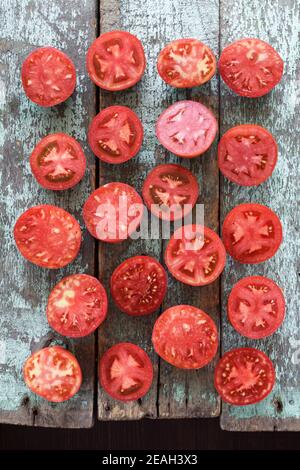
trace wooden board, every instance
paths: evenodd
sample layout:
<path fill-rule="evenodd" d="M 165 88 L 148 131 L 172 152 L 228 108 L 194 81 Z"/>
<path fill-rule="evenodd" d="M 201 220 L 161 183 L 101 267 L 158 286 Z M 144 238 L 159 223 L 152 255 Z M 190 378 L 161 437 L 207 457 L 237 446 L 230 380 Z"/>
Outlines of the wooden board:
<path fill-rule="evenodd" d="M 85 71 L 85 58 L 87 47 L 95 36 L 95 2 L 91 0 L 74 0 L 70 10 L 63 1 L 55 0 L 48 2 L 41 0 L 10 0 L 1 4 L 1 37 L 0 94 L 2 115 L 1 126 L 1 249 L 0 262 L 2 266 L 0 328 L 0 422 L 44 426 L 69 427 L 91 427 L 93 420 L 94 358 L 94 336 L 73 342 L 51 332 L 44 315 L 49 289 L 66 274 L 78 272 L 94 273 L 94 243 L 84 230 L 84 242 L 77 260 L 65 269 L 52 271 L 43 269 L 26 262 L 17 251 L 13 240 L 12 231 L 16 219 L 23 211 L 31 206 L 43 203 L 55 204 L 69 210 L 82 224 L 81 207 L 91 190 L 94 179 L 94 159 L 86 144 L 86 130 L 90 116 L 94 115 L 95 105 L 95 91 Z M 20 67 L 27 54 L 35 48 L 44 45 L 51 45 L 62 49 L 74 60 L 78 74 L 76 91 L 67 102 L 52 109 L 44 109 L 33 104 L 25 97 L 20 80 Z M 63 345 L 75 353 L 83 369 L 84 379 L 80 393 L 64 404 L 50 404 L 29 392 L 23 381 L 22 368 L 24 362 L 31 352 L 53 343 Z M 73 189 L 58 194 L 39 187 L 32 175 L 29 166 L 29 156 L 36 142 L 46 134 L 60 131 L 68 133 L 79 140 L 83 146 L 89 162 L 89 167 L 83 181 Z"/>
<path fill-rule="evenodd" d="M 269 42 L 279 51 L 285 62 L 285 72 L 282 82 L 271 94 L 256 100 L 239 98 L 231 93 L 225 84 L 221 83 L 221 135 L 230 127 L 242 123 L 257 123 L 267 128 L 273 133 L 279 144 L 279 160 L 273 175 L 267 182 L 256 188 L 242 188 L 222 179 L 221 188 L 221 215 L 222 219 L 236 204 L 249 201 L 263 203 L 272 208 L 281 218 L 284 231 L 284 241 L 278 253 L 270 261 L 257 265 L 242 265 L 229 258 L 223 278 L 223 293 L 222 297 L 223 313 L 222 350 L 225 351 L 237 346 L 252 346 L 260 348 L 270 356 L 276 367 L 277 383 L 271 395 L 259 404 L 245 407 L 222 406 L 221 425 L 223 429 L 234 431 L 247 431 L 300 430 L 300 379 L 299 356 L 300 341 L 299 330 L 299 271 L 296 257 L 299 246 L 299 235 L 297 231 L 299 220 L 299 154 L 299 118 L 300 108 L 297 99 L 299 51 L 299 3 L 295 0 L 270 0 L 249 2 L 248 0 L 222 0 L 220 24 L 221 48 L 240 37 L 258 37 Z M 268 339 L 256 341 L 247 341 L 235 332 L 227 322 L 225 308 L 228 294 L 234 282 L 245 276 L 255 274 L 268 276 L 276 281 L 284 290 L 287 303 L 286 320 L 278 332 Z"/>

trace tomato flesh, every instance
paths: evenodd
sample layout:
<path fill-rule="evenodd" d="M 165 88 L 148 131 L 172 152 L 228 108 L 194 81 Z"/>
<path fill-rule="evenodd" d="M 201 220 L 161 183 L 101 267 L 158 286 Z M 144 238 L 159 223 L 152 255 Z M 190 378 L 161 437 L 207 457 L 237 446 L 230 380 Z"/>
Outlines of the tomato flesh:
<path fill-rule="evenodd" d="M 105 352 L 100 360 L 99 367 L 99 372 L 100 384 L 111 397 L 117 400 L 126 402 L 136 400 L 144 396 L 150 388 L 153 380 L 153 369 L 151 361 L 149 357 L 145 351 L 136 345 L 131 343 L 120 343 L 113 346 Z"/>
<path fill-rule="evenodd" d="M 202 286 L 212 283 L 220 275 L 224 268 L 226 260 L 226 253 L 222 242 L 218 235 L 212 230 L 207 227 L 199 225 L 187 225 L 176 230 L 168 243 L 165 255 L 165 262 L 169 270 L 174 277 L 181 282 L 194 286 Z"/>
<path fill-rule="evenodd" d="M 86 63 L 88 72 L 91 79 L 94 83 L 105 90 L 114 91 L 123 90 L 133 86 L 140 80 L 145 70 L 146 62 L 144 51 L 141 41 L 135 36 L 125 31 L 113 31 L 100 35 L 92 44 L 88 50 Z"/>
<path fill-rule="evenodd" d="M 177 305 L 165 310 L 158 318 L 155 323 L 152 336 L 152 340 L 154 348 L 157 354 L 166 361 L 176 367 L 184 369 L 197 369 L 205 366 L 212 360 L 216 353 L 218 348 L 218 337 L 217 328 L 213 320 L 203 311 L 195 307 L 187 305 Z"/>
<path fill-rule="evenodd" d="M 215 73 L 216 69 L 216 59 L 211 49 L 201 42 L 195 39 L 181 39 L 170 42 L 161 52 L 158 57 L 157 66 L 159 74 L 166 83 L 177 88 L 189 88 L 201 85 L 210 80 Z"/>
<path fill-rule="evenodd" d="M 137 228 L 141 221 L 143 213 L 143 205 L 142 200 L 134 188 L 126 184 L 117 182 L 113 182 L 102 186 L 94 191 L 89 197 L 85 203 L 83 209 L 83 217 L 86 225 L 90 233 L 96 238 L 100 240 L 112 243 L 119 242 L 129 237 Z"/>
<path fill-rule="evenodd" d="M 143 137 L 143 127 L 141 121 L 137 116 L 130 108 L 123 106 L 112 106 L 103 110 L 93 119 L 89 129 L 88 136 L 89 144 L 95 155 L 103 161 L 110 163 L 122 163 L 127 161 L 135 156 L 141 148 Z"/>
<path fill-rule="evenodd" d="M 247 38 L 235 42 L 226 47 L 221 54 L 219 62 L 219 70 L 222 78 L 227 85 L 236 93 L 242 96 L 253 98 L 263 96 L 272 90 L 281 80 L 283 73 L 283 61 L 280 56 L 272 46 L 265 42 L 254 38 Z"/>
<path fill-rule="evenodd" d="M 67 134 L 60 133 L 49 135 L 45 137 L 37 144 L 30 157 L 30 164 L 33 175 L 41 186 L 47 189 L 54 190 L 61 190 L 68 189 L 74 186 L 83 178 L 86 167 L 86 159 L 81 147 L 78 142 Z"/>
<path fill-rule="evenodd" d="M 31 52 L 25 60 L 22 66 L 22 81 L 25 93 L 30 100 L 39 105 L 45 107 L 49 107 L 54 106 L 64 101 L 71 96 L 75 88 L 76 82 L 76 71 L 73 63 L 69 57 L 61 51 L 53 47 L 42 47 Z"/>
<path fill-rule="evenodd" d="M 240 185 L 247 186 L 253 186 L 258 185 L 265 181 L 272 173 L 275 167 L 277 160 L 277 145 L 275 139 L 267 130 L 260 126 L 256 125 L 245 124 L 234 127 L 228 130 L 221 138 L 218 148 L 218 161 L 221 172 L 230 180 Z"/>
<path fill-rule="evenodd" d="M 164 220 L 179 220 L 190 212 L 196 203 L 199 193 L 199 187 L 196 177 L 188 170 L 180 165 L 170 164 L 156 166 L 148 175 L 144 183 L 142 192 L 145 203 L 152 213 Z"/>
<path fill-rule="evenodd" d="M 53 346 L 39 350 L 30 356 L 25 363 L 23 371 L 26 385 L 36 394 L 51 402 L 62 402 L 68 400 L 78 392 L 82 382 L 82 374 L 80 366 L 76 358 L 70 352 L 59 346 Z"/>
<path fill-rule="evenodd" d="M 157 310 L 161 304 L 165 296 L 167 287 L 167 276 L 165 270 L 157 260 L 149 256 L 136 256 L 126 260 L 117 267 L 113 273 L 111 279 L 111 293 L 114 300 L 120 310 L 130 315 L 139 316 L 150 314 Z"/>
<path fill-rule="evenodd" d="M 17 247 L 24 258 L 33 263 L 42 267 L 54 269 L 60 268 L 72 262 L 78 254 L 81 242 L 81 230 L 78 223 L 70 213 L 58 207 L 50 205 L 41 205 L 30 208 L 21 215 L 16 222 L 14 229 L 14 236 Z"/>
<path fill-rule="evenodd" d="M 266 354 L 261 351 L 254 348 L 238 348 L 225 353 L 218 363 L 215 370 L 215 386 L 217 391 L 223 400 L 230 404 L 240 406 L 254 404 L 264 399 L 271 391 L 275 382 L 275 372 L 273 364 Z"/>
<path fill-rule="evenodd" d="M 224 221 L 222 231 L 224 244 L 227 251 L 232 257 L 242 263 L 246 263 L 253 264 L 262 262 L 272 257 L 278 249 L 282 240 L 282 228 L 281 223 L 277 215 L 270 209 L 263 205 L 252 203 L 241 204 L 232 209 L 226 217 Z"/>
<path fill-rule="evenodd" d="M 84 274 L 75 274 L 64 278 L 53 288 L 49 296 L 46 313 L 49 324 L 55 330 L 62 335 L 70 337 L 82 337 L 88 335 L 97 329 L 101 323 L 105 320 L 107 312 L 107 296 L 104 287 L 95 277 Z"/>
<path fill-rule="evenodd" d="M 194 101 L 185 100 L 176 102 L 165 110 L 160 116 L 157 122 L 156 129 L 156 134 L 159 141 L 165 148 L 176 155 L 187 158 L 193 158 L 205 152 L 211 145 L 217 133 L 217 122 L 212 112 L 202 104 Z"/>

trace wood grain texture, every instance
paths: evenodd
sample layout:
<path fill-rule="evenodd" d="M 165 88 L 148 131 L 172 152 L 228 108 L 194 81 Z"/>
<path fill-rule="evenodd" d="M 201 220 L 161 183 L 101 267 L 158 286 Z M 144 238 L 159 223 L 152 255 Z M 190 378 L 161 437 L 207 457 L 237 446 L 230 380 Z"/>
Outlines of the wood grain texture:
<path fill-rule="evenodd" d="M 299 257 L 299 236 L 298 232 L 299 214 L 299 134 L 299 109 L 299 64 L 299 3 L 295 0 L 270 0 L 250 2 L 246 0 L 221 0 L 221 49 L 234 40 L 244 37 L 256 37 L 265 40 L 278 50 L 285 62 L 285 71 L 282 82 L 270 94 L 258 99 L 241 98 L 231 92 L 223 82 L 221 86 L 221 135 L 230 127 L 242 123 L 255 123 L 264 126 L 274 134 L 279 146 L 279 161 L 271 178 L 258 187 L 246 189 L 235 185 L 222 178 L 221 191 L 221 215 L 222 219 L 236 204 L 249 201 L 262 203 L 272 208 L 281 217 L 284 233 L 284 241 L 280 249 L 272 259 L 259 265 L 242 265 L 229 258 L 223 278 L 223 297 L 222 350 L 226 351 L 236 346 L 250 346 L 259 348 L 266 352 L 274 362 L 276 368 L 277 382 L 273 391 L 262 403 L 245 407 L 236 407 L 222 404 L 221 426 L 224 430 L 239 431 L 300 430 L 300 377 L 299 294 L 299 269 L 297 265 Z M 245 340 L 233 330 L 226 319 L 226 305 L 228 294 L 233 284 L 245 275 L 267 275 L 274 280 L 283 288 L 287 303 L 286 319 L 283 325 L 272 337 L 257 341 Z M 241 12 L 237 21 L 237 11 Z"/>
<path fill-rule="evenodd" d="M 190 93 L 184 90 L 179 91 L 167 86 L 160 78 L 156 69 L 157 55 L 164 45 L 171 40 L 182 37 L 197 37 L 218 52 L 218 3 L 204 0 L 196 4 L 190 0 L 179 1 L 169 0 L 164 2 L 149 0 L 138 2 L 131 0 L 100 0 L 100 33 L 115 29 L 127 30 L 139 37 L 144 46 L 147 59 L 147 69 L 140 83 L 134 88 L 116 94 L 100 91 L 100 108 L 115 104 L 126 105 L 134 109 L 142 120 L 145 131 L 143 147 L 136 158 L 120 166 L 114 166 L 100 163 L 100 185 L 109 181 L 123 181 L 131 184 L 140 192 L 145 176 L 157 164 L 171 161 L 178 162 L 192 170 L 198 178 L 201 189 L 200 203 L 205 203 L 206 224 L 213 228 L 218 229 L 218 175 L 215 156 L 215 145 L 206 154 L 192 162 L 172 156 L 160 146 L 155 136 L 155 123 L 162 110 L 175 101 L 189 97 L 209 105 L 218 115 L 218 81 L 215 77 L 210 83 Z M 153 361 L 155 372 L 155 378 L 150 392 L 141 401 L 123 405 L 112 400 L 99 388 L 99 419 L 113 420 L 124 419 L 137 419 L 144 416 L 154 417 L 216 416 L 219 412 L 219 402 L 212 384 L 212 376 L 213 364 L 200 371 L 182 372 L 159 360 L 153 351 L 151 337 L 155 314 L 145 318 L 131 318 L 122 313 L 110 302 L 108 321 L 100 328 L 99 341 L 99 354 L 115 343 L 122 341 L 132 341 L 145 349 Z M 160 240 L 131 240 L 112 247 L 101 242 L 99 252 L 100 276 L 107 286 L 112 271 L 120 262 L 132 255 L 143 253 L 162 259 L 162 253 L 166 245 Z M 182 285 L 169 277 L 169 285 L 168 296 L 162 308 L 179 303 L 189 303 L 203 308 L 217 320 L 219 300 L 219 287 L 217 282 L 206 288 L 191 288 Z"/>
<path fill-rule="evenodd" d="M 45 309 L 49 291 L 59 279 L 68 274 L 79 272 L 94 273 L 94 243 L 84 229 L 83 235 L 84 239 L 79 257 L 68 267 L 56 271 L 39 268 L 25 261 L 17 251 L 13 239 L 12 231 L 16 219 L 23 211 L 31 206 L 44 203 L 56 204 L 71 212 L 82 224 L 81 207 L 94 185 L 94 159 L 86 144 L 86 130 L 89 117 L 95 113 L 95 90 L 87 76 L 84 63 L 87 47 L 95 36 L 95 2 L 90 0 L 74 0 L 71 8 L 66 8 L 66 3 L 58 0 L 47 2 L 40 0 L 10 0 L 1 4 L 0 85 L 1 115 L 1 250 L 0 261 L 2 268 L 0 330 L 0 421 L 5 422 L 41 426 L 70 427 L 91 427 L 93 420 L 94 358 L 94 336 L 74 341 L 61 337 L 50 330 L 45 317 Z M 64 50 L 74 61 L 77 72 L 77 89 L 68 101 L 52 109 L 40 108 L 29 101 L 23 91 L 20 78 L 20 67 L 27 54 L 35 47 L 51 45 Z M 53 343 L 62 345 L 74 352 L 82 367 L 84 379 L 80 392 L 69 401 L 61 404 L 50 404 L 29 392 L 22 378 L 22 365 L 31 352 Z M 82 182 L 73 189 L 57 193 L 45 190 L 38 186 L 30 171 L 29 155 L 38 140 L 48 133 L 61 131 L 68 133 L 80 141 L 88 158 L 88 170 Z"/>

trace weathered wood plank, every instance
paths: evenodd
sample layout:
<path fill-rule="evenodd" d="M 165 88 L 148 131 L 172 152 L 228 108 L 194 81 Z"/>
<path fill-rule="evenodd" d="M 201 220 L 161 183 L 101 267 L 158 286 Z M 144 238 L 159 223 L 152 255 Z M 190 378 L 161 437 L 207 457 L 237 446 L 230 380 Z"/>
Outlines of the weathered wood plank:
<path fill-rule="evenodd" d="M 85 70 L 85 58 L 87 47 L 95 36 L 95 2 L 88 0 L 75 0 L 69 10 L 64 2 L 57 0 L 49 2 L 41 0 L 10 0 L 1 5 L 1 40 L 0 91 L 2 120 L 1 145 L 1 263 L 3 276 L 1 283 L 0 346 L 0 421 L 9 423 L 61 427 L 91 427 L 93 419 L 94 371 L 94 336 L 74 341 L 61 337 L 50 330 L 44 314 L 49 290 L 59 279 L 68 274 L 78 272 L 94 273 L 94 242 L 84 229 L 84 240 L 78 259 L 66 268 L 56 271 L 44 270 L 25 261 L 18 253 L 13 240 L 12 231 L 16 218 L 28 207 L 43 203 L 55 204 L 68 210 L 81 222 L 81 207 L 94 185 L 94 159 L 86 143 L 86 130 L 89 119 L 95 112 L 95 92 Z M 52 45 L 62 49 L 73 59 L 78 73 L 76 91 L 67 102 L 53 109 L 43 109 L 28 101 L 22 89 L 20 78 L 20 67 L 27 54 L 35 48 L 44 45 Z M 71 400 L 62 404 L 50 404 L 30 393 L 22 379 L 22 365 L 31 352 L 53 342 L 63 345 L 75 353 L 83 369 L 84 380 L 80 392 Z M 29 155 L 37 141 L 46 134 L 59 131 L 68 133 L 80 141 L 88 158 L 88 170 L 82 182 L 73 189 L 59 194 L 40 188 L 31 174 L 29 164 Z"/>
<path fill-rule="evenodd" d="M 238 203 L 250 201 L 262 203 L 271 207 L 281 218 L 284 230 L 284 243 L 274 258 L 260 265 L 241 265 L 229 258 L 223 280 L 223 316 L 222 349 L 225 351 L 237 346 L 252 346 L 260 348 L 270 356 L 276 367 L 277 383 L 272 394 L 259 404 L 245 407 L 222 405 L 221 425 L 223 429 L 235 431 L 300 430 L 300 397 L 299 392 L 300 380 L 299 357 L 299 296 L 297 290 L 299 275 L 297 271 L 297 249 L 299 238 L 297 231 L 299 216 L 297 205 L 299 201 L 298 181 L 299 177 L 299 133 L 295 133 L 295 124 L 299 116 L 299 102 L 297 98 L 299 83 L 296 73 L 299 57 L 299 3 L 295 0 L 270 0 L 249 2 L 245 0 L 221 0 L 221 49 L 234 40 L 244 37 L 258 37 L 269 42 L 279 51 L 285 62 L 285 73 L 281 84 L 270 94 L 262 98 L 254 100 L 236 97 L 222 82 L 221 87 L 221 135 L 230 127 L 242 123 L 257 123 L 267 128 L 273 133 L 279 144 L 279 161 L 271 179 L 256 188 L 244 189 L 222 179 L 221 190 L 221 214 L 222 220 L 227 212 Z M 284 290 L 287 303 L 287 309 L 285 322 L 278 332 L 268 339 L 256 341 L 248 341 L 240 336 L 230 327 L 226 317 L 226 307 L 227 297 L 232 286 L 238 279 L 251 274 L 266 275 L 275 280 Z M 237 19 L 237 11 L 242 13 Z"/>

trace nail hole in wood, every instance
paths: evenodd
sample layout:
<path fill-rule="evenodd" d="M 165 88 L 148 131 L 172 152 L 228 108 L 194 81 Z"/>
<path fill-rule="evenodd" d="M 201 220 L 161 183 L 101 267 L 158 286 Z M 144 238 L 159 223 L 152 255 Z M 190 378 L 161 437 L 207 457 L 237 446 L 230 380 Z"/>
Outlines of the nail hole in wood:
<path fill-rule="evenodd" d="M 28 405 L 29 401 L 29 397 L 27 396 L 28 395 L 24 396 L 21 402 L 21 406 L 25 406 Z"/>
<path fill-rule="evenodd" d="M 110 408 L 109 404 L 106 404 L 105 407 L 104 406 L 106 412 L 109 412 L 111 408 Z"/>
<path fill-rule="evenodd" d="M 281 399 L 280 398 L 276 398 L 274 401 L 274 405 L 276 410 L 278 413 L 282 413 L 283 409 L 283 404 Z"/>
<path fill-rule="evenodd" d="M 33 415 L 36 416 L 38 415 L 38 408 L 37 407 L 33 407 L 32 410 Z"/>

